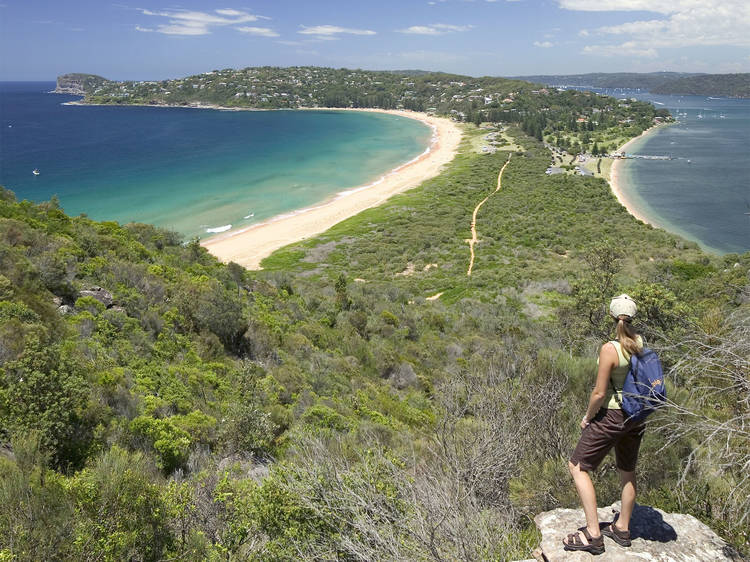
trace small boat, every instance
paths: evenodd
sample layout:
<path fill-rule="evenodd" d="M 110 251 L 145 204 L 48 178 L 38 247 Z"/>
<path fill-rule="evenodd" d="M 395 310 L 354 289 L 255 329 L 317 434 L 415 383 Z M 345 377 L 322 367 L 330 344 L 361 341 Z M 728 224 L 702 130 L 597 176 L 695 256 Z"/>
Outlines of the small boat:
<path fill-rule="evenodd" d="M 37 169 L 35 169 L 32 171 L 33 175 L 37 176 L 40 175 L 40 171 Z"/>

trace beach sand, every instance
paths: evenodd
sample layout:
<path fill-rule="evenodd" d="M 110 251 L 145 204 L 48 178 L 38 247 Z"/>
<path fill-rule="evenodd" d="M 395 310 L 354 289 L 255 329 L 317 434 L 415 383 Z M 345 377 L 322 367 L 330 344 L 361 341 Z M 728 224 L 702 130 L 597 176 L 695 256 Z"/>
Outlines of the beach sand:
<path fill-rule="evenodd" d="M 462 137 L 461 129 L 451 120 L 416 112 L 396 110 L 357 109 L 356 111 L 376 111 L 420 120 L 432 128 L 434 132 L 430 147 L 420 156 L 388 172 L 379 180 L 367 186 L 353 187 L 314 207 L 295 213 L 278 217 L 257 225 L 239 230 L 226 232 L 202 241 L 202 245 L 211 253 L 224 262 L 233 261 L 249 269 L 260 269 L 260 261 L 279 248 L 324 232 L 336 224 L 367 209 L 381 204 L 393 195 L 410 189 L 439 174 L 443 167 L 454 158 Z M 341 110 L 336 107 L 327 110 Z"/>
<path fill-rule="evenodd" d="M 612 191 L 618 200 L 627 210 L 630 214 L 639 220 L 655 227 L 662 227 L 650 218 L 646 218 L 645 214 L 635 207 L 623 189 L 621 176 L 622 170 L 621 168 L 625 161 L 624 159 L 614 159 L 611 166 L 608 179 L 609 184 Z M 630 146 L 663 125 L 659 125 L 648 129 L 638 136 L 630 140 L 618 148 L 618 152 L 625 153 Z"/>

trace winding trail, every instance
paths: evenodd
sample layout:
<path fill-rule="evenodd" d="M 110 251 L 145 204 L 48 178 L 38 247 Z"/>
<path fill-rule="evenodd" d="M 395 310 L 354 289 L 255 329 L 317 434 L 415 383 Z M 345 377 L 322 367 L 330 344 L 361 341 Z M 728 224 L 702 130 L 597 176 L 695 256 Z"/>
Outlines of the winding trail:
<path fill-rule="evenodd" d="M 468 266 L 467 276 L 471 276 L 475 258 L 474 246 L 478 241 L 476 228 L 477 214 L 482 205 L 495 193 L 501 189 L 503 172 L 509 163 L 513 153 L 509 153 L 508 159 L 499 172 L 496 189 L 481 201 L 475 208 L 473 212 L 471 226 L 472 238 L 467 241 L 470 247 L 470 255 L 471 253 L 469 268 Z"/>

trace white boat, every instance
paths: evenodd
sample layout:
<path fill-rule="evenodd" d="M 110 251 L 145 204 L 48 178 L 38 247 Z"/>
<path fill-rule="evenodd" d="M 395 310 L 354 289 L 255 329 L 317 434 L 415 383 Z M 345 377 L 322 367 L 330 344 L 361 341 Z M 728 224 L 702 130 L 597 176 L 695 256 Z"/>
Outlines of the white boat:
<path fill-rule="evenodd" d="M 33 175 L 37 176 L 40 175 L 40 171 L 37 169 L 35 169 L 32 171 Z"/>

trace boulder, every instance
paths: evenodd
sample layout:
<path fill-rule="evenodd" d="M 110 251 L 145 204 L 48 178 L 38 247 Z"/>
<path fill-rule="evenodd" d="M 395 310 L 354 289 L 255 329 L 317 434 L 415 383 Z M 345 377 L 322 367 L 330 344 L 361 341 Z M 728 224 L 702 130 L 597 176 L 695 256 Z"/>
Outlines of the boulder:
<path fill-rule="evenodd" d="M 74 314 L 75 310 L 73 306 L 67 305 L 62 305 L 57 308 L 57 312 L 62 315 Z"/>
<path fill-rule="evenodd" d="M 644 561 L 684 562 L 715 561 L 739 561 L 743 558 L 707 526 L 692 516 L 683 514 L 668 513 L 649 506 L 637 505 L 633 514 L 630 527 L 632 542 L 631 547 L 621 547 L 610 538 L 605 537 L 605 553 L 595 557 L 586 552 L 568 552 L 563 549 L 562 538 L 585 524 L 585 517 L 582 509 L 558 509 L 538 514 L 534 520 L 542 535 L 540 549 L 535 553 L 536 559 L 549 562 L 566 561 L 626 562 L 635 560 Z M 619 511 L 619 502 L 608 507 L 597 509 L 601 526 L 613 520 L 613 510 Z"/>
<path fill-rule="evenodd" d="M 388 378 L 389 382 L 397 389 L 401 390 L 411 386 L 416 386 L 418 382 L 417 376 L 411 364 L 404 362 L 393 369 Z"/>
<path fill-rule="evenodd" d="M 79 292 L 79 297 L 89 296 L 94 298 L 103 304 L 107 308 L 111 307 L 113 303 L 113 297 L 111 293 L 107 291 L 100 287 L 93 287 L 88 290 L 83 290 Z"/>

